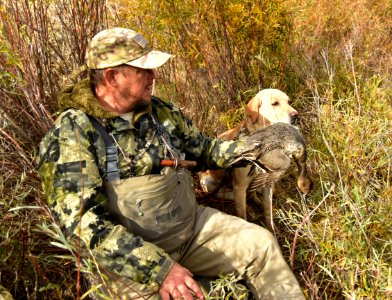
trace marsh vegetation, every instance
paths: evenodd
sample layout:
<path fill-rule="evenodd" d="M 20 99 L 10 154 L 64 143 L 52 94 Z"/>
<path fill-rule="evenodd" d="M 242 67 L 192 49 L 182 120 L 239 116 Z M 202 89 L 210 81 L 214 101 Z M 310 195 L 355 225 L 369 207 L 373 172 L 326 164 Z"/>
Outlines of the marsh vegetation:
<path fill-rule="evenodd" d="M 108 26 L 130 27 L 144 33 L 154 46 L 176 55 L 169 65 L 159 70 L 156 94 L 177 103 L 201 130 L 212 136 L 236 125 L 243 118 L 243 107 L 259 89 L 271 87 L 282 89 L 293 99 L 292 105 L 301 113 L 300 127 L 307 140 L 309 168 L 315 183 L 313 191 L 305 200 L 295 188 L 295 169 L 278 184 L 275 195 L 274 216 L 281 247 L 309 299 L 392 299 L 392 77 L 392 3 L 387 0 L 370 1 L 326 0 L 315 1 L 299 0 L 229 0 L 207 1 L 184 0 L 158 1 L 43 0 L 23 1 L 4 0 L 0 5 L 1 30 L 0 37 L 0 171 L 0 285 L 17 299 L 80 299 L 86 291 L 79 275 L 91 263 L 80 258 L 78 249 L 68 243 L 51 216 L 41 189 L 35 161 L 38 143 L 57 115 L 56 94 L 60 88 L 87 74 L 72 78 L 70 74 L 82 64 L 87 41 L 99 30 Z M 230 211 L 231 202 L 217 203 L 219 208 Z"/>

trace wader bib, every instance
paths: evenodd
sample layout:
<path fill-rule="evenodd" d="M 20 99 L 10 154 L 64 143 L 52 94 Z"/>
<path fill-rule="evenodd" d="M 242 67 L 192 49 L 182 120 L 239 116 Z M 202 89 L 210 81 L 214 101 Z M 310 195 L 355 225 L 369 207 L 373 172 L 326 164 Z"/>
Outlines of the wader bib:
<path fill-rule="evenodd" d="M 108 210 L 115 219 L 132 233 L 140 236 L 145 240 L 155 244 L 167 252 L 171 252 L 183 244 L 191 235 L 195 222 L 196 206 L 196 198 L 192 188 L 190 174 L 183 168 L 164 167 L 159 174 L 140 176 L 120 179 L 118 164 L 117 148 L 104 127 L 94 118 L 90 117 L 92 124 L 101 134 L 105 142 L 106 154 L 106 176 L 104 180 L 104 189 L 108 199 Z M 151 115 L 154 124 L 158 139 L 172 157 L 178 160 L 180 157 L 170 145 L 170 140 L 161 124 Z"/>
<path fill-rule="evenodd" d="M 174 169 L 170 167 L 164 167 L 159 175 L 148 175 L 135 177 L 112 181 L 106 180 L 105 188 L 109 202 L 108 209 L 115 218 L 132 233 L 139 235 L 144 239 L 155 244 L 168 252 L 175 250 L 180 246 L 191 236 L 195 221 L 196 201 L 190 182 L 189 174 L 183 169 Z"/>

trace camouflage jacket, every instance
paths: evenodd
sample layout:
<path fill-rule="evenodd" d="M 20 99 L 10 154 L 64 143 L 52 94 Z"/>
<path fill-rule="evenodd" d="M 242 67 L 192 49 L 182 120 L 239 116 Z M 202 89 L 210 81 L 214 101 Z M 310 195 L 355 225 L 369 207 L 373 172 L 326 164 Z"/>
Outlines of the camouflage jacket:
<path fill-rule="evenodd" d="M 172 267 L 172 261 L 168 254 L 156 246 L 129 232 L 125 228 L 114 221 L 105 209 L 106 199 L 102 189 L 106 163 L 105 147 L 103 138 L 93 126 L 87 114 L 99 119 L 107 125 L 107 131 L 115 137 L 119 152 L 119 166 L 121 178 L 158 173 L 160 169 L 159 162 L 165 155 L 164 148 L 153 134 L 150 112 L 161 123 L 170 137 L 171 145 L 178 151 L 186 154 L 185 159 L 197 161 L 199 170 L 225 167 L 241 142 L 222 141 L 204 136 L 192 124 L 174 105 L 153 97 L 150 108 L 145 111 L 139 111 L 121 116 L 104 111 L 91 91 L 89 81 L 85 80 L 63 90 L 59 97 L 59 104 L 62 112 L 57 119 L 54 126 L 41 141 L 38 162 L 39 171 L 50 208 L 68 236 L 76 235 L 81 238 L 94 253 L 99 264 L 109 270 L 138 282 L 145 283 L 157 288 Z"/>

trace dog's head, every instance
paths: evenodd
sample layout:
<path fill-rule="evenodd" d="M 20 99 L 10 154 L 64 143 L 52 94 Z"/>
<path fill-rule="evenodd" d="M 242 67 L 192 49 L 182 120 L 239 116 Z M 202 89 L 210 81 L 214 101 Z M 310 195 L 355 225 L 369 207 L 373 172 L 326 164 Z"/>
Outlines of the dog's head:
<path fill-rule="evenodd" d="M 250 132 L 264 127 L 274 123 L 280 122 L 294 125 L 299 114 L 289 103 L 290 99 L 285 93 L 277 89 L 263 89 L 253 98 L 249 102 L 245 108 L 246 126 Z"/>

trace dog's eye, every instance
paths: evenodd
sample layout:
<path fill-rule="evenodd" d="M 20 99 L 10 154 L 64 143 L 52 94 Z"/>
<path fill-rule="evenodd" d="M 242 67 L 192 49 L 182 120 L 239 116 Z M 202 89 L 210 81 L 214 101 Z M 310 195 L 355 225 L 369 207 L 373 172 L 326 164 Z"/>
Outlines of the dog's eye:
<path fill-rule="evenodd" d="M 279 102 L 274 102 L 273 101 L 272 106 L 278 106 L 279 104 Z"/>

